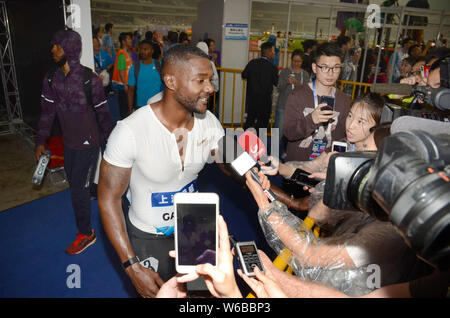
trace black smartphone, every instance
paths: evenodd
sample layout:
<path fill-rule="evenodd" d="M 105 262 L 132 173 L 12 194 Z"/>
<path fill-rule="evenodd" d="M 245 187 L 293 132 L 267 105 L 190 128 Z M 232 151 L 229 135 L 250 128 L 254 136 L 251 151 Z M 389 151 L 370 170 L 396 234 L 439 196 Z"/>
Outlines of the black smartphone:
<path fill-rule="evenodd" d="M 335 100 L 334 97 L 328 96 L 320 96 L 320 99 L 319 104 L 326 103 L 327 105 L 328 106 L 324 106 L 320 109 L 325 110 L 334 110 L 334 104 Z"/>
<path fill-rule="evenodd" d="M 320 181 L 312 178 L 309 178 L 309 173 L 301 169 L 296 169 L 294 173 L 291 177 L 290 179 L 300 185 L 305 186 L 312 188 L 316 186 Z"/>

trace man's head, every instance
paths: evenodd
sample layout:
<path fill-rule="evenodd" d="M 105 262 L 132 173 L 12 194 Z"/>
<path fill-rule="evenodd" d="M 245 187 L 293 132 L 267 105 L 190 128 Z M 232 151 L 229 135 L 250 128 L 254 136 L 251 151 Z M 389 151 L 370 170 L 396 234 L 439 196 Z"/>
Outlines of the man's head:
<path fill-rule="evenodd" d="M 178 41 L 178 33 L 174 31 L 169 31 L 167 36 L 169 43 L 174 44 L 172 43 L 177 43 Z"/>
<path fill-rule="evenodd" d="M 336 82 L 339 77 L 340 72 L 342 67 L 343 53 L 341 49 L 334 43 L 327 42 L 318 46 L 313 55 L 312 61 L 312 70 L 315 75 L 317 80 L 324 86 L 333 86 Z"/>
<path fill-rule="evenodd" d="M 179 44 L 169 49 L 164 56 L 162 62 L 162 78 L 166 87 L 165 96 L 172 97 L 183 107 L 190 113 L 202 113 L 206 112 L 209 97 L 214 91 L 211 81 L 213 74 L 211 63 L 208 56 L 200 49 L 193 45 L 187 44 Z"/>
<path fill-rule="evenodd" d="M 422 51 L 419 45 L 415 44 L 415 45 L 410 46 L 408 50 L 408 55 L 416 59 L 419 58 L 422 52 Z"/>
<path fill-rule="evenodd" d="M 93 46 L 94 52 L 98 53 L 100 49 L 100 43 L 98 38 L 97 37 L 93 37 Z"/>
<path fill-rule="evenodd" d="M 275 51 L 274 44 L 271 42 L 264 42 L 261 46 L 261 56 L 265 57 L 271 60 L 275 57 Z"/>
<path fill-rule="evenodd" d="M 112 34 L 113 30 L 113 24 L 111 23 L 106 23 L 104 29 L 105 29 L 105 33 Z"/>
<path fill-rule="evenodd" d="M 132 46 L 132 34 L 128 32 L 121 32 L 119 36 L 119 42 L 121 46 L 121 48 L 126 49 L 131 48 Z"/>
<path fill-rule="evenodd" d="M 354 48 L 350 48 L 348 52 L 349 52 L 349 55 L 352 60 L 353 63 L 356 64 L 358 63 L 361 57 L 362 52 L 361 48 L 357 47 L 352 47 Z"/>
<path fill-rule="evenodd" d="M 302 43 L 303 47 L 305 53 L 309 54 L 316 49 L 317 45 L 317 42 L 318 41 L 309 39 L 310 40 L 306 40 Z"/>
<path fill-rule="evenodd" d="M 402 62 L 400 69 L 400 75 L 404 78 L 409 76 L 411 72 L 413 66 L 415 62 L 415 60 L 413 57 L 409 56 L 409 57 L 403 59 Z"/>
<path fill-rule="evenodd" d="M 414 41 L 413 40 L 409 38 L 406 38 L 402 40 L 402 47 L 405 52 L 407 52 L 410 46 L 411 47 L 414 43 Z"/>
<path fill-rule="evenodd" d="M 344 53 L 345 54 L 351 46 L 351 41 L 350 37 L 346 36 L 339 36 L 336 41 L 338 46 L 339 46 Z"/>
<path fill-rule="evenodd" d="M 139 44 L 139 48 L 138 51 L 139 55 L 139 59 L 143 61 L 151 60 L 152 59 L 153 51 L 153 45 L 151 41 L 147 39 L 143 39 Z"/>

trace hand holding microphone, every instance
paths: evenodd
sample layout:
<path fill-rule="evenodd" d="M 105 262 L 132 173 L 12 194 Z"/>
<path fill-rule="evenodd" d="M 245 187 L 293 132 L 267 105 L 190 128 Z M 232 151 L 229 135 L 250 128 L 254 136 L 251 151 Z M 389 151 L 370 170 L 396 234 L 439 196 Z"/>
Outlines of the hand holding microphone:
<path fill-rule="evenodd" d="M 251 170 L 245 173 L 246 180 L 246 184 L 256 201 L 259 208 L 269 205 L 267 194 L 266 196 L 266 191 L 270 191 L 270 182 L 267 177 L 260 170 L 258 173 L 257 168 L 252 168 Z M 257 179 L 255 179 L 255 174 Z"/>
<path fill-rule="evenodd" d="M 268 158 L 270 161 L 270 165 L 266 165 L 266 164 L 258 160 L 258 164 L 260 165 L 261 172 L 265 174 L 265 175 L 269 175 L 273 176 L 277 175 L 279 171 L 280 165 L 279 159 L 276 158 L 272 156 L 268 156 Z"/>
<path fill-rule="evenodd" d="M 245 174 L 249 171 L 254 180 L 262 186 L 264 185 L 261 182 L 257 172 L 252 169 L 256 164 L 258 159 L 265 157 L 266 150 L 264 145 L 260 139 L 253 133 L 249 131 L 247 131 L 238 138 L 238 142 L 244 151 L 244 152 L 235 159 L 231 164 L 231 165 L 239 175 L 243 176 Z M 269 189 L 263 189 L 264 193 L 271 202 L 277 200 L 277 198 L 273 192 Z"/>

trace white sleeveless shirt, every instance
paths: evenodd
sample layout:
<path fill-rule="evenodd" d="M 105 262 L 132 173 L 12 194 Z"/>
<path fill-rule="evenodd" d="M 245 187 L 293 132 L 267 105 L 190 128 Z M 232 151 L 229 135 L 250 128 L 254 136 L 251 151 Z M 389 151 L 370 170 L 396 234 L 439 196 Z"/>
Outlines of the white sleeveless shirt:
<path fill-rule="evenodd" d="M 155 234 L 163 233 L 166 229 L 174 226 L 173 208 L 173 195 L 178 192 L 197 192 L 197 177 L 207 161 L 212 162 L 210 156 L 211 150 L 217 148 L 219 140 L 224 136 L 224 130 L 217 118 L 209 110 L 204 114 L 194 114 L 194 125 L 190 132 L 185 130 L 184 140 L 187 134 L 187 142 L 183 150 L 185 154 L 183 166 L 180 156 L 175 134 L 170 132 L 158 119 L 150 106 L 145 105 L 123 120 L 119 121 L 109 137 L 104 157 L 107 162 L 115 166 L 126 168 L 132 168 L 129 188 L 127 196 L 131 203 L 129 211 L 129 217 L 132 224 L 142 231 Z"/>

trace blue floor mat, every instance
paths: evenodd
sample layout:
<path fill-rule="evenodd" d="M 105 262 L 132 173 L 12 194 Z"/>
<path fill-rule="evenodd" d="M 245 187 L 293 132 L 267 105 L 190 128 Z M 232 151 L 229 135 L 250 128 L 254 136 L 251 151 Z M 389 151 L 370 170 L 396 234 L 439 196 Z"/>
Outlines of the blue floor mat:
<path fill-rule="evenodd" d="M 67 255 L 65 249 L 75 238 L 76 227 L 71 202 L 69 190 L 61 192 L 0 213 L 0 240 L 3 246 L 0 256 L 0 297 L 87 297 L 118 297 L 125 298 L 138 296 L 128 277 L 120 266 L 120 262 L 102 227 L 96 200 L 91 201 L 92 209 L 92 224 L 97 234 L 97 242 L 79 255 Z M 205 166 L 198 178 L 199 192 L 217 192 L 220 197 L 220 210 L 226 221 L 230 232 L 239 240 L 255 240 L 259 248 L 264 250 L 270 257 L 272 252 L 265 241 L 257 219 L 257 206 L 250 193 L 242 188 L 222 173 L 215 164 Z M 80 271 L 81 288 L 69 288 L 74 272 L 70 269 L 73 263 Z M 245 290 L 245 285 L 238 279 L 239 286 Z"/>

